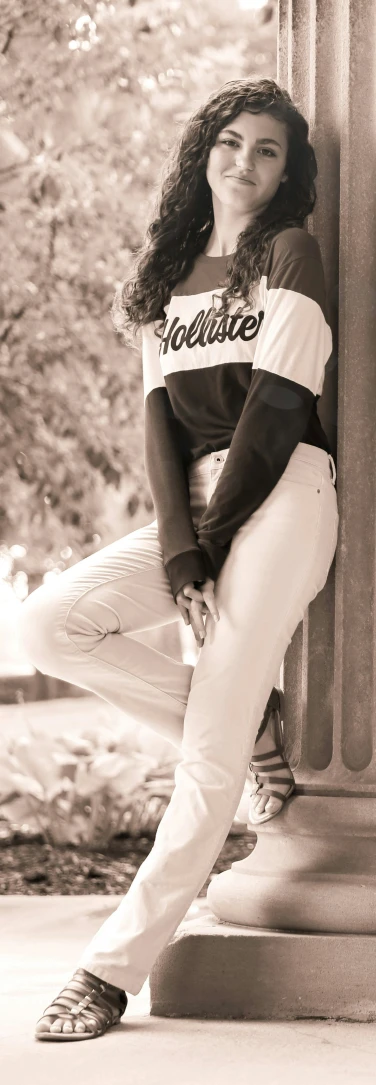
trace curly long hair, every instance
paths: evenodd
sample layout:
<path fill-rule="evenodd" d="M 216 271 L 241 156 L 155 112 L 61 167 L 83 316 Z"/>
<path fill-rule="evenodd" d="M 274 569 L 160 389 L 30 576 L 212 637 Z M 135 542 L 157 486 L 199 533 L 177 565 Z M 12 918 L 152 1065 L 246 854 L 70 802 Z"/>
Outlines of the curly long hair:
<path fill-rule="evenodd" d="M 251 286 L 260 280 L 263 265 L 273 237 L 288 226 L 302 226 L 315 205 L 317 196 L 314 182 L 317 175 L 317 164 L 314 150 L 308 139 L 308 123 L 293 102 L 289 94 L 272 79 L 264 78 L 257 80 L 243 78 L 227 82 L 216 92 L 191 116 L 168 159 L 161 183 L 153 220 L 148 227 L 144 242 L 137 255 L 133 271 L 116 293 L 111 310 L 114 326 L 131 342 L 141 326 L 150 322 L 164 320 L 164 307 L 170 298 L 173 287 L 188 276 L 199 253 L 203 252 L 214 225 L 212 193 L 206 175 L 209 155 L 220 131 L 231 123 L 242 111 L 268 113 L 286 125 L 288 142 L 286 169 L 289 178 L 280 185 L 270 202 L 238 236 L 236 250 L 228 264 L 227 274 L 223 281 L 221 312 L 227 313 L 231 299 L 242 298 L 249 304 Z"/>

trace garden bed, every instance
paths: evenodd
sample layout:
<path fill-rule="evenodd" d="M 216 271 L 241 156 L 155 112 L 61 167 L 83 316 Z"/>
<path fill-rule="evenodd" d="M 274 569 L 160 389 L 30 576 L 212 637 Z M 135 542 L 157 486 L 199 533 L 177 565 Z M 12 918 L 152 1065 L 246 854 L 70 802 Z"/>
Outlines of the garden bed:
<path fill-rule="evenodd" d="M 121 834 L 113 839 L 107 849 L 97 850 L 71 845 L 52 846 L 44 842 L 40 834 L 29 835 L 26 839 L 24 834 L 16 832 L 0 842 L 0 895 L 49 895 L 124 894 L 128 891 L 138 869 L 152 848 L 155 836 L 145 835 L 136 838 L 126 834 Z M 209 875 L 198 896 L 205 896 L 212 876 L 229 868 L 232 862 L 245 858 L 254 844 L 254 833 L 229 835 Z"/>

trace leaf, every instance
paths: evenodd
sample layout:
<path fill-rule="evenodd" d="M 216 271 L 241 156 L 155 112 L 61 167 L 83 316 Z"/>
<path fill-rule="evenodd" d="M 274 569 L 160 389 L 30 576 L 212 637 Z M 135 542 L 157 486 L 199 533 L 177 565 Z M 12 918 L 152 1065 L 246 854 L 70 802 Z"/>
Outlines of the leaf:
<path fill-rule="evenodd" d="M 93 774 L 87 764 L 82 763 L 78 765 L 74 785 L 77 796 L 90 797 L 101 791 L 104 785 L 103 779 Z"/>
<path fill-rule="evenodd" d="M 0 796 L 8 794 L 13 790 L 12 781 L 12 765 L 10 759 L 7 755 L 1 754 L 0 757 Z"/>
<path fill-rule="evenodd" d="M 52 786 L 46 793 L 46 802 L 52 802 L 58 796 L 67 791 L 73 791 L 74 786 L 72 782 L 67 776 L 59 780 L 55 783 Z M 70 804 L 68 801 L 68 808 L 70 808 Z"/>
<path fill-rule="evenodd" d="M 128 796 L 128 797 L 145 781 L 145 773 L 142 767 L 135 765 L 126 767 L 122 773 L 111 779 L 109 786 L 110 793 L 115 795 Z"/>
<path fill-rule="evenodd" d="M 12 781 L 17 791 L 18 791 L 23 795 L 29 795 L 33 796 L 41 801 L 45 801 L 45 793 L 43 788 L 38 781 L 30 777 L 25 776 L 20 773 L 13 772 L 12 775 Z"/>
<path fill-rule="evenodd" d="M 77 756 L 70 755 L 68 752 L 64 753 L 57 751 L 52 753 L 52 757 L 55 763 L 61 766 L 76 766 L 78 762 Z"/>
<path fill-rule="evenodd" d="M 93 753 L 93 743 L 86 739 L 81 735 L 76 735 L 70 732 L 69 733 L 65 732 L 60 738 L 61 743 L 66 747 L 68 751 L 76 756 L 76 758 L 81 755 Z M 63 753 L 59 756 L 63 757 Z"/>
<path fill-rule="evenodd" d="M 44 789 L 51 785 L 51 781 L 58 778 L 58 768 L 51 757 L 56 747 L 56 743 L 45 737 L 31 740 L 28 736 L 22 736 L 13 741 L 13 763 L 17 762 L 18 769 L 25 772 L 29 778 L 35 779 L 35 783 Z"/>
<path fill-rule="evenodd" d="M 69 800 L 63 799 L 59 799 L 57 804 L 57 808 L 59 812 L 61 811 L 65 813 L 69 814 L 71 810 L 71 804 Z M 67 822 L 67 834 L 70 830 L 70 823 Z"/>
<path fill-rule="evenodd" d="M 109 753 L 108 752 L 98 754 L 93 760 L 91 764 L 91 771 L 104 780 L 114 777 L 124 771 L 127 766 L 130 762 L 123 756 L 117 753 Z"/>
<path fill-rule="evenodd" d="M 10 803 L 5 803 L 0 806 L 1 815 L 6 818 L 8 822 L 19 828 L 26 823 L 31 828 L 40 828 L 35 813 L 30 812 L 30 799 L 23 795 L 15 799 Z"/>

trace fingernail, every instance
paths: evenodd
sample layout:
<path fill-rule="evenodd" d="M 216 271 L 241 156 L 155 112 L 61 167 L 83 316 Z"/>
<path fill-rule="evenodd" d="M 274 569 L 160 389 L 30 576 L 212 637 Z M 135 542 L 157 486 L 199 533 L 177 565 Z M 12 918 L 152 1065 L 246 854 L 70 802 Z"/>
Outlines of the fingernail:
<path fill-rule="evenodd" d="M 219 617 L 218 615 L 214 615 L 214 619 L 216 623 L 219 621 Z"/>

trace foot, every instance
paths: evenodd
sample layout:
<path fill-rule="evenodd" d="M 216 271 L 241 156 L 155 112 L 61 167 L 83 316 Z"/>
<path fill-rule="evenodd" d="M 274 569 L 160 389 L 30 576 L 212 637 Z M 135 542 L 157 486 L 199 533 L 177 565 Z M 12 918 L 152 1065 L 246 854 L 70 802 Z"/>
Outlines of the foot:
<path fill-rule="evenodd" d="M 124 991 L 110 984 L 84 969 L 78 968 L 66 986 L 46 1009 L 36 1025 L 35 1034 L 38 1039 L 63 1034 L 67 1036 L 71 1034 L 75 1040 L 79 1033 L 83 1039 L 84 1035 L 96 1035 L 120 1019 L 126 1008 L 127 997 Z M 79 1003 L 84 1006 L 77 1015 L 76 1009 Z"/>
<path fill-rule="evenodd" d="M 277 748 L 273 726 L 273 710 L 269 716 L 268 722 L 265 730 L 254 746 L 254 755 L 266 754 L 270 753 L 270 764 L 273 768 L 270 774 L 277 781 L 270 786 L 279 791 L 284 795 L 288 793 L 294 781 L 294 777 L 290 768 L 286 763 L 282 753 L 271 752 Z M 274 796 L 269 796 L 263 792 L 263 787 L 269 787 L 268 777 L 266 773 L 268 766 L 268 761 L 266 757 L 259 765 L 265 771 L 265 775 L 258 775 L 259 783 L 254 785 L 251 792 L 251 807 L 257 818 L 266 813 L 271 816 L 280 812 L 284 801 Z M 259 769 L 255 766 L 255 771 L 259 773 Z M 287 782 L 279 782 L 280 779 Z"/>

